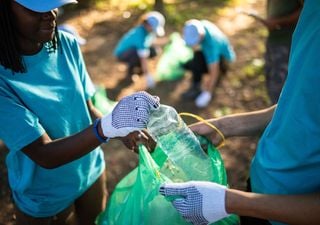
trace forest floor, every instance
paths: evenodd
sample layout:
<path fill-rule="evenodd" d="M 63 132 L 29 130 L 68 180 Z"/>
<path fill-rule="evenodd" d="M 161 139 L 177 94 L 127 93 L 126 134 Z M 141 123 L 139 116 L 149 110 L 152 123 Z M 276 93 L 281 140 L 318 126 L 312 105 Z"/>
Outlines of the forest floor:
<path fill-rule="evenodd" d="M 191 12 L 198 12 L 201 8 L 202 17 L 211 20 L 229 37 L 237 55 L 237 60 L 231 65 L 227 75 L 223 77 L 221 82 L 214 92 L 214 98 L 210 105 L 203 109 L 197 109 L 193 102 L 188 102 L 181 100 L 180 95 L 189 87 L 191 75 L 187 72 L 183 78 L 173 81 L 164 81 L 158 82 L 156 88 L 148 90 L 151 94 L 159 96 L 162 104 L 173 106 L 179 112 L 189 112 L 205 118 L 217 117 L 229 114 L 250 111 L 264 108 L 270 105 L 265 89 L 265 82 L 263 72 L 264 41 L 268 31 L 259 23 L 248 17 L 237 13 L 237 8 L 252 9 L 264 16 L 264 0 L 243 0 L 233 4 L 219 5 L 214 5 L 214 1 L 192 1 L 170 6 L 180 12 L 187 9 Z M 100 8 L 98 9 L 85 9 L 63 14 L 60 21 L 74 26 L 88 42 L 81 47 L 91 78 L 96 85 L 106 88 L 109 99 L 116 101 L 121 97 L 136 91 L 146 89 L 143 81 L 136 77 L 132 79 L 125 76 L 125 66 L 117 62 L 112 55 L 112 50 L 119 39 L 129 28 L 133 26 L 138 16 L 135 10 L 129 11 Z M 225 145 L 219 149 L 224 160 L 230 187 L 244 190 L 251 159 L 255 151 L 258 137 L 235 137 L 227 140 Z M 105 158 L 107 163 L 108 179 L 108 187 L 110 194 L 117 183 L 129 172 L 137 166 L 138 155 L 126 149 L 122 143 L 116 140 L 112 140 L 107 144 L 102 145 L 105 152 Z M 5 157 L 8 151 L 0 140 L 0 225 L 14 225 L 13 207 L 7 182 L 7 173 L 5 165 Z M 169 19 L 166 24 L 166 36 L 158 41 L 160 45 L 166 42 L 170 34 L 181 29 L 181 22 Z M 151 73 L 156 74 L 156 67 L 159 57 L 157 57 L 151 61 Z M 190 118 L 184 118 L 186 123 L 197 122 Z M 198 14 L 194 13 L 194 18 L 199 18 Z M 188 20 L 193 17 L 185 16 Z"/>

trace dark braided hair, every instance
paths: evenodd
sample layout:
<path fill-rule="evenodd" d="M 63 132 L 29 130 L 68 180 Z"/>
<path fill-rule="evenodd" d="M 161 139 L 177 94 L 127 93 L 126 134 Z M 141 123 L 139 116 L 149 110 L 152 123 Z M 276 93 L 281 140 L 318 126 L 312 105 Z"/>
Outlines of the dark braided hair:
<path fill-rule="evenodd" d="M 4 68 L 9 69 L 13 71 L 13 73 L 25 73 L 27 70 L 18 43 L 18 36 L 15 26 L 14 21 L 15 19 L 10 6 L 12 0 L 0 0 L 0 63 Z M 52 52 L 56 50 L 58 45 L 58 32 L 56 26 L 55 35 L 52 41 L 48 42 L 44 45 L 48 52 Z"/>

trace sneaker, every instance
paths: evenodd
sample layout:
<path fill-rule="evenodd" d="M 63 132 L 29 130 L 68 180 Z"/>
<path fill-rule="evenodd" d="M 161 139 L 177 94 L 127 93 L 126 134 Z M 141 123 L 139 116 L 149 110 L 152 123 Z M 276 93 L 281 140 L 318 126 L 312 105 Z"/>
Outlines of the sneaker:
<path fill-rule="evenodd" d="M 210 92 L 206 91 L 202 91 L 200 95 L 196 98 L 195 103 L 198 108 L 203 108 L 207 106 L 211 100 L 212 98 L 212 94 Z"/>
<path fill-rule="evenodd" d="M 147 74 L 146 79 L 147 88 L 154 88 L 156 85 L 156 83 L 152 75 L 148 75 Z"/>
<path fill-rule="evenodd" d="M 199 85 L 192 85 L 187 91 L 182 94 L 182 98 L 185 100 L 192 100 L 196 99 L 199 94 L 201 93 L 201 89 L 200 89 Z"/>

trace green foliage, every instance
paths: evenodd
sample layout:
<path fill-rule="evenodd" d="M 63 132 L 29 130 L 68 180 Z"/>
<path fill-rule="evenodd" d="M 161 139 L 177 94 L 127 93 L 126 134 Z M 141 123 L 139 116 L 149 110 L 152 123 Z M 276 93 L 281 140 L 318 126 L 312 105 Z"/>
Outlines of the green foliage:
<path fill-rule="evenodd" d="M 177 2 L 169 4 L 165 4 L 165 10 L 166 16 L 168 23 L 172 24 L 176 28 L 180 28 L 186 20 L 194 18 L 197 19 L 206 19 L 213 20 L 219 16 L 219 10 L 224 6 L 233 2 L 233 0 L 203 0 L 201 1 L 189 1 Z M 207 7 L 203 7 L 204 4 Z"/>
<path fill-rule="evenodd" d="M 184 22 L 189 19 L 194 18 L 200 19 L 204 18 L 209 20 L 219 16 L 219 10 L 223 8 L 224 6 L 232 4 L 240 0 L 201 0 L 197 1 L 193 0 L 176 0 L 168 2 L 163 0 L 164 8 L 164 13 L 166 17 L 168 23 L 169 23 L 175 28 L 181 27 Z M 79 0 L 77 5 L 68 6 L 71 10 L 75 8 L 92 8 L 109 9 L 116 8 L 122 10 L 130 10 L 139 11 L 143 12 L 153 10 L 155 5 L 155 0 L 93 0 Z M 202 7 L 205 5 L 207 7 Z"/>
<path fill-rule="evenodd" d="M 248 77 L 252 77 L 257 75 L 263 73 L 264 63 L 264 61 L 263 60 L 259 58 L 256 58 L 254 59 L 242 69 L 243 74 Z"/>

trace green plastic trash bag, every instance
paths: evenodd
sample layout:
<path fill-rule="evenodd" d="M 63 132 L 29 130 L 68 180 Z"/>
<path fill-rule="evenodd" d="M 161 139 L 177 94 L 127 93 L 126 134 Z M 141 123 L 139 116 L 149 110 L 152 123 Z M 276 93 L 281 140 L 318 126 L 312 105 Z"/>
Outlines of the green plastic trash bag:
<path fill-rule="evenodd" d="M 98 86 L 97 88 L 96 86 L 96 91 L 92 98 L 91 99 L 94 106 L 103 114 L 110 114 L 117 102 L 111 100 L 107 97 L 107 93 L 105 89 L 105 88 Z"/>
<path fill-rule="evenodd" d="M 151 115 L 150 121 L 147 128 L 157 141 L 157 147 L 151 155 L 144 146 L 139 146 L 139 166 L 131 172 L 118 183 L 110 197 L 105 211 L 101 213 L 97 219 L 97 225 L 191 225 L 184 220 L 168 200 L 158 193 L 160 185 L 166 182 L 182 182 L 192 180 L 203 180 L 212 181 L 223 185 L 227 185 L 226 172 L 221 155 L 208 139 L 201 136 L 197 137 L 193 134 L 173 108 L 167 106 L 161 105 L 159 110 L 154 111 L 157 113 Z M 231 215 L 213 224 L 218 225 L 234 225 L 239 224 L 239 218 L 235 215 Z M 205 154 L 201 146 L 206 146 L 206 150 L 207 154 Z M 203 167 L 196 165 L 202 160 Z M 199 171 L 205 168 L 208 172 Z M 177 155 L 185 155 L 186 157 L 180 157 Z M 158 121 L 162 119 L 163 125 Z M 167 148 L 172 148 L 169 152 Z"/>
<path fill-rule="evenodd" d="M 183 220 L 177 213 L 171 204 L 162 196 L 158 192 L 160 185 L 164 182 L 171 181 L 159 172 L 159 167 L 152 158 L 145 147 L 140 146 L 139 151 L 139 166 L 118 183 L 110 198 L 106 209 L 97 219 L 97 225 L 138 225 L 147 224 L 152 225 L 175 224 L 187 224 Z M 168 223 L 168 218 L 173 221 L 177 221 L 173 223 Z"/>
<path fill-rule="evenodd" d="M 156 80 L 160 81 L 171 80 L 175 80 L 179 79 L 183 77 L 185 73 L 185 69 L 180 66 L 186 62 L 193 57 L 193 53 L 191 49 L 186 46 L 184 42 L 179 33 L 176 32 L 170 35 L 170 41 L 164 48 L 163 53 L 159 59 L 156 69 Z"/>

